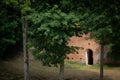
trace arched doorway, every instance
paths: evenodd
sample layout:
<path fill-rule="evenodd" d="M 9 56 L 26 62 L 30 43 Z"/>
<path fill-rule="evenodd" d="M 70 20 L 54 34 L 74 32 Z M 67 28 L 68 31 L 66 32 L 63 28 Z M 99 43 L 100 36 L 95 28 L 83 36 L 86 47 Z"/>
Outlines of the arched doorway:
<path fill-rule="evenodd" d="M 87 49 L 86 54 L 86 64 L 89 65 L 93 65 L 93 51 L 91 49 Z"/>

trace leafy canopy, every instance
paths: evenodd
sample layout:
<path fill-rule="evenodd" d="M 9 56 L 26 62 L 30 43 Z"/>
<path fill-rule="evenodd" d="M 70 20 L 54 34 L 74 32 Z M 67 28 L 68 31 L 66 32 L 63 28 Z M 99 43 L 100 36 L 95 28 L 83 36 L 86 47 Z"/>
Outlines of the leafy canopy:
<path fill-rule="evenodd" d="M 71 36 L 76 35 L 81 35 L 80 30 L 80 26 L 78 24 L 79 20 L 75 15 L 74 13 L 69 13 L 67 14 L 63 12 L 60 9 L 59 10 L 57 5 L 56 5 L 51 9 L 46 11 L 40 12 L 36 12 L 30 15 L 28 18 L 32 20 L 32 25 L 30 29 L 32 30 L 28 33 L 30 33 L 32 38 L 32 43 L 33 43 L 35 48 L 35 52 L 34 54 L 36 58 L 41 60 L 45 65 L 58 64 L 62 62 L 63 62 L 66 57 L 67 54 L 74 52 L 76 52 L 77 47 L 68 45 L 68 41 L 69 41 Z"/>
<path fill-rule="evenodd" d="M 0 3 L 0 57 L 3 57 L 3 54 L 7 48 L 8 47 L 12 45 L 14 45 L 19 42 L 20 42 L 22 37 L 21 35 L 20 20 L 19 9 L 16 5 L 16 3 L 14 3 L 13 4 L 14 0 L 10 0 L 13 1 L 13 2 L 11 2 L 8 0 L 1 0 Z"/>

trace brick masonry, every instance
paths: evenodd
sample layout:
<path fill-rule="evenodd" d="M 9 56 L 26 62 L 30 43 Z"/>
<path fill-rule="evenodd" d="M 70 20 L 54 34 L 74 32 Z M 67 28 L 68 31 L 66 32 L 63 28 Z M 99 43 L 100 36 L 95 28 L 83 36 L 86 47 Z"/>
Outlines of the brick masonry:
<path fill-rule="evenodd" d="M 87 39 L 85 38 L 89 37 L 90 34 L 86 34 L 88 35 L 84 35 L 81 37 L 74 37 L 76 36 L 71 37 L 71 39 L 69 43 L 70 46 L 73 46 L 82 47 L 83 49 L 78 50 L 78 54 L 74 53 L 75 54 L 71 53 L 72 54 L 67 55 L 67 60 L 71 60 L 79 62 L 86 63 L 86 59 L 87 61 L 86 57 L 87 53 L 86 55 L 87 51 L 87 49 L 91 49 L 93 52 L 93 64 L 98 63 L 99 63 L 100 53 L 100 45 L 97 43 L 96 43 L 94 39 Z M 105 47 L 105 52 L 104 59 L 106 57 L 108 50 L 106 45 Z"/>

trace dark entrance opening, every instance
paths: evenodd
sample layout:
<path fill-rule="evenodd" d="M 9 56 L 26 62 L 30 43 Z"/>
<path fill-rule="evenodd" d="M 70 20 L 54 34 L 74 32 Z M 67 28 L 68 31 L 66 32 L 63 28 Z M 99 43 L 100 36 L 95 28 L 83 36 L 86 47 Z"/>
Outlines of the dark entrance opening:
<path fill-rule="evenodd" d="M 93 65 L 93 51 L 90 49 L 88 49 L 87 52 L 88 63 L 89 65 Z"/>

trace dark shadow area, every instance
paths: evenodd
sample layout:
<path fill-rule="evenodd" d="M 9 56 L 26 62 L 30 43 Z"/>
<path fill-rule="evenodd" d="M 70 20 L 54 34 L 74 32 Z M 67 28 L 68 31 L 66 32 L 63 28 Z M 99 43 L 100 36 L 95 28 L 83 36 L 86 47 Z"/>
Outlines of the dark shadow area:
<path fill-rule="evenodd" d="M 93 51 L 90 49 L 87 50 L 88 63 L 89 65 L 93 65 Z"/>
<path fill-rule="evenodd" d="M 3 54 L 2 60 L 8 60 L 20 55 L 21 55 L 22 49 L 22 45 L 20 43 L 16 43 L 18 44 L 12 45 L 7 46 L 7 47 L 4 53 Z"/>
<path fill-rule="evenodd" d="M 120 67 L 120 64 L 116 63 L 117 64 L 111 63 L 104 63 L 105 66 L 110 67 Z"/>

